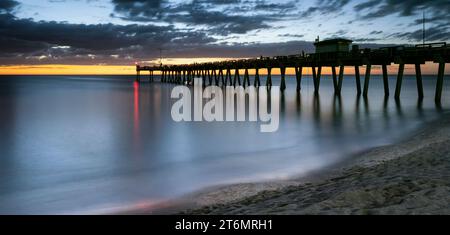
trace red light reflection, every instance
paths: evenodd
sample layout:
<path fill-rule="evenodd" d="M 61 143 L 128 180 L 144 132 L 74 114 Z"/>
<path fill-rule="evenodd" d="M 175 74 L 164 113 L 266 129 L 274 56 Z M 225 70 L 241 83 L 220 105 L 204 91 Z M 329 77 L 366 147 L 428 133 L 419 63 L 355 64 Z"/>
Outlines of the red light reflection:
<path fill-rule="evenodd" d="M 133 122 L 134 120 L 133 127 L 133 141 L 135 145 L 135 148 L 136 152 L 139 152 L 140 148 L 140 119 L 139 100 L 139 82 L 135 81 L 133 84 L 134 92 L 134 105 Z"/>

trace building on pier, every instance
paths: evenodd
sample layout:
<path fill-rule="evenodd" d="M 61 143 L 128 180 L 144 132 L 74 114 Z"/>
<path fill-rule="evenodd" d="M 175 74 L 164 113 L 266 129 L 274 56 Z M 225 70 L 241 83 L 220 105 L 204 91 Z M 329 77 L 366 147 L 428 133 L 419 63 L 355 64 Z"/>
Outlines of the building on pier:
<path fill-rule="evenodd" d="M 352 41 L 347 39 L 339 38 L 334 38 L 336 39 L 331 39 L 320 41 L 317 39 L 314 45 L 316 48 L 315 53 L 317 54 L 322 53 L 343 52 L 349 52 Z"/>

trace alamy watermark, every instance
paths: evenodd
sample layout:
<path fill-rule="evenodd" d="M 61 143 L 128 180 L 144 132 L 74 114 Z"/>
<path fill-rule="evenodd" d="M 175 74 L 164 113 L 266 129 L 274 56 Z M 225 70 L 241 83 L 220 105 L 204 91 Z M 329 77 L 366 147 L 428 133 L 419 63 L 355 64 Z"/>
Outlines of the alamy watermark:
<path fill-rule="evenodd" d="M 246 122 L 246 96 L 248 96 L 248 122 L 257 122 L 259 117 L 259 121 L 262 122 L 260 129 L 261 132 L 274 132 L 278 130 L 279 126 L 279 108 L 280 92 L 279 88 L 275 86 L 270 89 L 270 95 L 267 87 L 261 86 L 259 89 L 252 86 L 246 88 L 229 86 L 225 87 L 225 97 L 222 88 L 215 86 L 208 86 L 203 89 L 202 78 L 194 78 L 194 95 L 193 100 L 191 94 L 191 90 L 185 86 L 177 86 L 172 89 L 171 98 L 178 99 L 172 106 L 171 113 L 172 119 L 177 122 L 189 122 L 193 121 L 198 122 L 202 121 L 213 122 L 231 122 L 235 121 L 242 122 Z M 204 99 L 209 100 L 203 105 Z M 224 96 L 225 98 L 225 110 L 224 107 Z M 192 100 L 194 104 L 192 109 Z"/>

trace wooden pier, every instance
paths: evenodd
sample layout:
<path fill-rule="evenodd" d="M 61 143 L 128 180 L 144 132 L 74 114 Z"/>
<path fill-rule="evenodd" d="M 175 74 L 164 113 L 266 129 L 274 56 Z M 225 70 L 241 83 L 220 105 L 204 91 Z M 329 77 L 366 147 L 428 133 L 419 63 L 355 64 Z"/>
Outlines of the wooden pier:
<path fill-rule="evenodd" d="M 394 64 L 399 64 L 395 90 L 395 99 L 400 98 L 404 70 L 406 64 L 415 64 L 418 98 L 422 99 L 424 95 L 420 65 L 429 62 L 438 63 L 438 68 L 435 98 L 436 103 L 440 103 L 442 94 L 445 69 L 445 63 L 450 63 L 450 46 L 445 43 L 432 43 L 413 46 L 399 46 L 374 49 L 360 49 L 354 45 L 351 50 L 346 51 L 326 52 L 285 56 L 265 57 L 250 59 L 180 65 L 142 66 L 136 64 L 136 80 L 141 81 L 141 71 L 149 71 L 149 81 L 153 82 L 155 78 L 154 73 L 159 71 L 162 82 L 191 85 L 194 77 L 201 77 L 204 84 L 230 86 L 251 86 L 249 70 L 255 70 L 253 85 L 258 88 L 261 84 L 260 71 L 265 70 L 267 75 L 265 83 L 268 88 L 272 88 L 272 68 L 279 68 L 281 79 L 280 88 L 283 92 L 286 88 L 286 68 L 294 68 L 297 84 L 297 90 L 301 91 L 302 72 L 304 68 L 311 68 L 315 93 L 319 92 L 322 71 L 323 67 L 331 67 L 334 90 L 336 95 L 340 95 L 346 66 L 354 68 L 356 84 L 356 91 L 358 95 L 368 96 L 372 66 L 381 66 L 385 97 L 390 95 L 387 66 Z M 359 66 L 366 66 L 364 84 L 361 88 Z M 240 74 L 240 70 L 244 70 L 244 74 Z M 338 66 L 339 72 L 335 71 Z M 243 79 L 241 84 L 241 75 Z"/>

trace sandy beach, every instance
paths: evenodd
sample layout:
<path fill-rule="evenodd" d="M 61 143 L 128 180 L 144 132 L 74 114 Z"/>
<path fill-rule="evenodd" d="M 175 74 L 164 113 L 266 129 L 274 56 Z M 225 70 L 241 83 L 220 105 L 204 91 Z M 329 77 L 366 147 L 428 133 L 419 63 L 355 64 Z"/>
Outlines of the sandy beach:
<path fill-rule="evenodd" d="M 187 196 L 176 202 L 171 202 L 161 206 L 159 210 L 145 211 L 135 211 L 131 213 L 172 214 L 270 214 L 450 214 L 450 117 L 447 113 L 440 119 L 427 124 L 417 131 L 409 138 L 393 145 L 378 147 L 357 155 L 345 162 L 305 178 L 274 182 L 243 184 L 211 188 Z"/>

